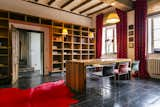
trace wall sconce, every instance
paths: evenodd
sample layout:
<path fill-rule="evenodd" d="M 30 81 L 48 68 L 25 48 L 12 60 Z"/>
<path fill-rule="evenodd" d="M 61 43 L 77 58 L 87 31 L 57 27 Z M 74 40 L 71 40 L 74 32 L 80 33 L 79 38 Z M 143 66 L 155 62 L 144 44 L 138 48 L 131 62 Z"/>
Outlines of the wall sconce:
<path fill-rule="evenodd" d="M 92 38 L 90 39 L 94 38 L 94 33 L 93 32 L 89 32 L 89 38 Z"/>
<path fill-rule="evenodd" d="M 106 24 L 114 24 L 120 22 L 120 19 L 117 13 L 110 13 L 106 18 Z"/>
<path fill-rule="evenodd" d="M 62 35 L 66 36 L 67 34 L 68 36 L 68 29 L 64 28 L 62 30 Z"/>

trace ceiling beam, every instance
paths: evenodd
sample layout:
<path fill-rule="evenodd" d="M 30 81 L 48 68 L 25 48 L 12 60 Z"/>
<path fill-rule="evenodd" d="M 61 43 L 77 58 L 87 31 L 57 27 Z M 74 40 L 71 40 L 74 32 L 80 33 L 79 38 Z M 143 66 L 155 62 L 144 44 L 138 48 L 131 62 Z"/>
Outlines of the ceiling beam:
<path fill-rule="evenodd" d="M 101 1 L 108 4 L 108 5 L 112 5 L 112 6 L 121 10 L 129 10 L 133 8 L 133 5 L 132 0 L 99 0 Z"/>
<path fill-rule="evenodd" d="M 113 6 L 107 6 L 101 9 L 88 14 L 86 15 L 89 16 L 99 12 L 109 8 Z"/>
<path fill-rule="evenodd" d="M 69 0 L 69 1 L 65 3 L 60 7 L 63 8 L 72 3 L 74 0 Z"/>
<path fill-rule="evenodd" d="M 92 1 L 93 0 L 87 0 L 78 5 L 72 8 L 71 11 L 73 11 L 77 9 L 86 4 Z"/>
<path fill-rule="evenodd" d="M 79 12 L 81 14 L 85 12 L 98 6 L 104 4 L 104 2 L 99 2 L 101 3 L 98 3 L 94 5 L 83 10 Z"/>
<path fill-rule="evenodd" d="M 54 0 L 50 0 L 48 3 L 48 5 L 50 5 L 56 1 Z"/>

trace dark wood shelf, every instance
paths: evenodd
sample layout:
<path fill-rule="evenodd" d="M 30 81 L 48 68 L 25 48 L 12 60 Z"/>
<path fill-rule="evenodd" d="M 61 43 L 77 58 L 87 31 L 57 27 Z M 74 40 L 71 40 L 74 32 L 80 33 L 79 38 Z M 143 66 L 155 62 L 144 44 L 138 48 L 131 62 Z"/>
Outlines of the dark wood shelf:
<path fill-rule="evenodd" d="M 0 46 L 0 49 L 8 49 L 8 47 L 4 46 Z"/>
<path fill-rule="evenodd" d="M 0 25 L 0 29 L 8 29 L 8 26 L 6 26 Z"/>
<path fill-rule="evenodd" d="M 1 38 L 8 39 L 8 36 L 0 36 L 0 40 Z"/>
<path fill-rule="evenodd" d="M 8 67 L 8 65 L 4 64 L 0 64 L 0 67 Z"/>

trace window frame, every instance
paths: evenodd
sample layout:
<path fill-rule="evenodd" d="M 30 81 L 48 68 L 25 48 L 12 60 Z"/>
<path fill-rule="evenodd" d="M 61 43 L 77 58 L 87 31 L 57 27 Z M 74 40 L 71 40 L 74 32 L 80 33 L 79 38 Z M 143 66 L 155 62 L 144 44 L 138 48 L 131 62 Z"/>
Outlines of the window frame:
<path fill-rule="evenodd" d="M 153 22 L 154 18 L 159 17 L 160 19 L 160 14 L 156 14 L 158 15 L 149 16 L 147 19 L 147 35 L 148 33 L 147 38 L 149 38 L 149 18 L 151 21 L 151 25 L 150 23 L 151 27 L 150 25 L 151 29 L 151 33 L 150 31 L 151 35 L 151 38 L 150 36 L 151 40 L 151 44 L 149 44 L 149 39 L 147 39 L 147 53 L 153 54 L 157 53 L 156 51 L 155 53 L 155 49 L 158 49 L 159 51 L 157 52 L 160 54 L 160 46 L 159 48 L 153 48 L 155 47 L 154 44 L 154 40 L 155 42 L 154 37 L 155 37 L 154 32 L 155 28 L 154 30 L 155 25 L 154 27 L 154 20 Z M 149 51 L 149 45 L 151 45 L 151 53 Z M 159 29 L 160 31 L 160 28 L 158 28 Z M 160 41 L 159 39 L 158 41 Z"/>
<path fill-rule="evenodd" d="M 117 45 L 117 41 L 116 28 L 116 24 L 113 25 L 105 26 L 103 26 L 103 29 L 105 29 L 103 32 L 103 38 L 101 39 L 105 39 L 104 38 L 106 39 L 102 41 L 106 42 L 103 44 L 105 44 L 104 48 L 105 52 L 104 54 L 107 54 L 105 55 L 110 54 L 117 54 L 117 52 L 116 47 L 118 47 L 114 45 Z M 113 52 L 111 53 L 108 52 L 107 41 L 107 29 L 113 29 L 113 33 L 112 31 L 113 35 L 113 44 L 112 42 L 113 46 Z M 103 46 L 102 45 L 102 47 L 103 47 Z M 115 50 L 116 50 L 116 51 L 115 52 Z"/>

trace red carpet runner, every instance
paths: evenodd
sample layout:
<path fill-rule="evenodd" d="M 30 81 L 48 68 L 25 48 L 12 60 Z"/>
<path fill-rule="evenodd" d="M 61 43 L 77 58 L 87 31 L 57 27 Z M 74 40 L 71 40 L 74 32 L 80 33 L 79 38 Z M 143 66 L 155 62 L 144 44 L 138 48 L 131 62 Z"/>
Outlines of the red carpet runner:
<path fill-rule="evenodd" d="M 30 89 L 23 90 L 16 88 L 8 88 L 0 89 L 0 107 L 69 107 L 71 104 L 76 103 L 79 101 L 72 99 L 73 95 L 70 91 L 65 85 L 63 80 L 59 80 L 61 81 L 53 82 L 44 83 L 34 88 L 30 88 Z"/>

